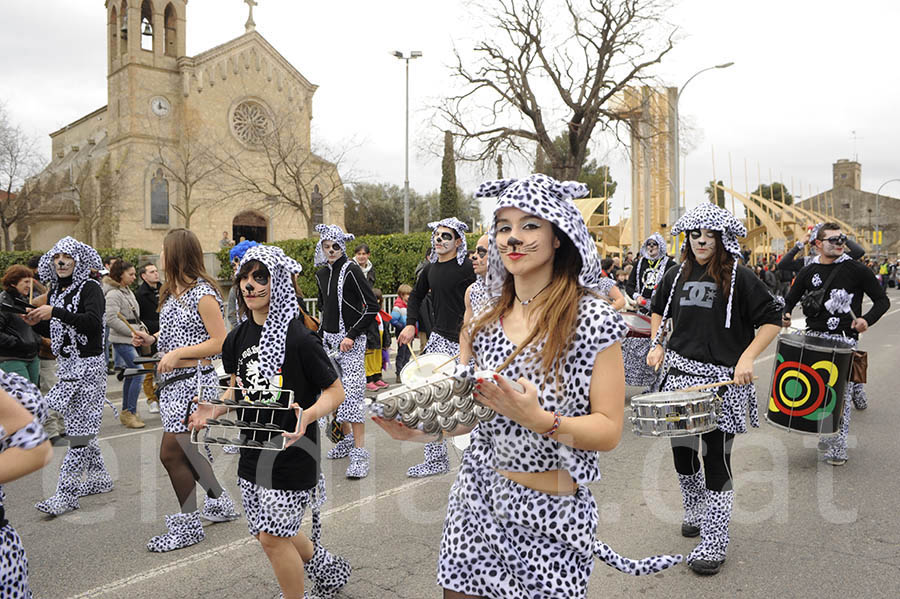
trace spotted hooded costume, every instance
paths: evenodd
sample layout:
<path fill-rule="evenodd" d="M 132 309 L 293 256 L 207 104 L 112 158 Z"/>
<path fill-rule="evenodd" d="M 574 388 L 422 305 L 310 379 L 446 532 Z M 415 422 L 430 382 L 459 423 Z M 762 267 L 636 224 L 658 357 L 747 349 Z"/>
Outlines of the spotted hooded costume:
<path fill-rule="evenodd" d="M 321 235 L 315 251 L 315 265 L 320 268 L 316 274 L 321 321 L 320 328 L 326 351 L 339 367 L 345 398 L 337 411 L 337 422 L 362 423 L 365 415 L 364 402 L 366 381 L 365 368 L 366 330 L 373 321 L 379 309 L 377 300 L 360 267 L 346 256 L 347 244 L 356 237 L 352 234 L 345 233 L 337 225 L 318 225 L 315 230 Z M 365 448 L 355 446 L 353 433 L 347 435 L 327 453 L 329 459 L 351 458 L 346 475 L 351 478 L 362 478 L 368 474 L 369 454 Z M 322 243 L 327 240 L 336 243 L 345 253 L 329 265 Z M 349 351 L 341 352 L 340 345 L 344 338 L 351 338 L 354 342 Z"/>
<path fill-rule="evenodd" d="M 351 569 L 346 560 L 332 555 L 320 545 L 321 527 L 320 510 L 326 499 L 324 475 L 319 474 L 319 483 L 308 489 L 296 488 L 293 477 L 286 486 L 281 479 L 286 471 L 302 474 L 294 462 L 271 462 L 268 466 L 274 474 L 265 474 L 269 452 L 244 447 L 238 469 L 238 481 L 250 534 L 256 536 L 261 532 L 280 537 L 297 536 L 305 511 L 309 508 L 312 514 L 312 540 L 315 547 L 314 557 L 306 567 L 318 596 L 327 596 L 347 581 Z M 284 367 L 289 334 L 293 343 L 313 343 L 316 347 L 304 352 L 302 357 L 312 364 L 314 351 L 322 352 L 320 340 L 305 328 L 292 277 L 302 272 L 302 266 L 276 246 L 257 245 L 247 250 L 241 260 L 241 267 L 253 260 L 263 264 L 269 272 L 269 310 L 254 348 L 237 346 L 237 340 L 251 324 L 244 323 L 230 333 L 223 346 L 223 362 L 226 372 L 238 375 L 241 387 L 279 389 L 286 384 Z M 251 422 L 271 422 L 272 411 L 240 410 L 236 413 L 240 420 Z M 277 455 L 276 459 L 285 460 L 298 453 L 300 448 L 295 447 Z M 336 376 L 329 366 L 321 376 L 325 379 Z M 253 430 L 243 430 L 242 434 L 252 438 L 261 434 Z M 279 403 L 285 405 L 286 395 L 278 394 Z M 297 361 L 299 353 L 295 348 L 292 360 Z M 324 363 L 327 359 L 323 354 L 319 356 Z M 293 362 L 292 369 L 301 367 Z M 294 396 L 294 401 L 300 403 L 301 399 Z M 240 379 L 242 371 L 247 380 Z M 291 428 L 297 424 L 293 419 Z"/>
<path fill-rule="evenodd" d="M 42 425 L 47 416 L 47 406 L 37 387 L 19 375 L 0 371 L 0 387 L 14 398 L 33 415 L 33 421 L 10 435 L 0 425 L 0 453 L 14 447 L 26 450 L 35 448 L 48 439 Z M 0 487 L 0 595 L 5 599 L 31 599 L 32 595 L 28 581 L 28 565 L 24 547 L 18 534 L 6 518 L 3 504 L 5 496 Z"/>
<path fill-rule="evenodd" d="M 666 270 L 675 263 L 666 253 L 666 242 L 660 233 L 653 233 L 640 245 L 639 258 L 626 283 L 626 290 L 638 304 L 638 312 L 642 314 L 650 314 L 650 304 Z M 656 380 L 656 371 L 646 364 L 646 358 L 651 346 L 651 340 L 646 337 L 627 337 L 622 344 L 626 383 L 633 386 L 650 386 Z M 650 259 L 648 245 L 652 240 L 658 247 L 657 258 Z"/>
<path fill-rule="evenodd" d="M 111 491 L 113 483 L 107 471 L 96 436 L 99 432 L 107 385 L 106 360 L 102 348 L 105 302 L 99 283 L 91 277 L 91 270 L 103 268 L 100 256 L 93 248 L 70 237 L 65 237 L 40 259 L 38 273 L 40 279 L 49 283 L 48 304 L 54 307 L 48 327 L 45 320 L 34 327 L 38 332 L 50 338 L 52 351 L 57 357 L 57 382 L 47 394 L 47 405 L 62 414 L 70 445 L 61 465 L 56 494 L 35 505 L 36 509 L 55 516 L 79 507 L 78 496 Z M 74 259 L 75 264 L 71 278 L 59 279 L 52 258 L 58 254 L 65 254 Z"/>
<path fill-rule="evenodd" d="M 425 295 L 430 293 L 433 327 L 422 354 L 441 353 L 451 356 L 458 356 L 459 350 L 458 335 L 465 312 L 465 292 L 468 287 L 477 283 L 471 261 L 467 259 L 466 224 L 454 217 L 427 223 L 432 232 L 430 262 L 420 274 L 409 300 L 407 324 L 416 324 L 420 319 L 420 314 L 425 305 Z M 411 477 L 422 477 L 446 473 L 449 469 L 449 460 L 446 441 L 427 443 L 424 449 L 424 462 L 409 468 L 406 474 Z M 461 240 L 456 252 L 455 260 L 440 262 L 436 247 L 435 233 L 440 226 L 453 230 Z"/>
<path fill-rule="evenodd" d="M 600 480 L 598 452 L 577 449 L 534 433 L 498 413 L 494 419 L 480 423 L 451 490 L 439 557 L 438 583 L 444 588 L 468 595 L 495 598 L 522 597 L 585 597 L 595 557 L 623 572 L 637 575 L 655 573 L 681 561 L 681 556 L 660 556 L 639 560 L 624 559 L 595 537 L 598 521 L 597 505 L 586 483 Z M 497 210 L 511 206 L 552 222 L 575 246 L 582 262 L 578 282 L 585 290 L 577 306 L 578 316 L 572 338 L 576 339 L 563 359 L 567 367 L 561 377 L 545 372 L 529 350 L 517 355 L 501 374 L 513 380 L 524 377 L 536 384 L 544 408 L 567 418 L 590 414 L 590 377 L 596 355 L 622 339 L 627 329 L 618 314 L 593 290 L 602 274 L 599 257 L 580 214 L 570 199 L 586 195 L 587 187 L 579 183 L 562 183 L 544 175 L 534 175 L 519 181 L 512 179 L 483 183 L 476 193 L 476 197 L 498 197 Z M 484 328 L 471 340 L 478 368 L 496 371 L 515 349 L 497 321 Z M 565 469 L 579 486 L 575 495 L 557 496 L 541 493 L 513 482 L 496 471 L 540 472 Z M 493 297 L 499 297 L 508 273 L 501 262 L 494 225 L 491 229 L 486 287 Z"/>
<path fill-rule="evenodd" d="M 751 270 L 739 264 L 741 257 L 738 239 L 746 234 L 746 227 L 730 213 L 706 201 L 681 217 L 673 226 L 672 234 L 686 233 L 684 244 L 690 244 L 690 233 L 704 229 L 720 232 L 722 245 L 733 260 L 726 294 L 706 268 L 691 257 L 664 275 L 652 304 L 652 312 L 663 317 L 654 345 L 660 343 L 669 323 L 672 329 L 657 384 L 664 391 L 673 391 L 696 385 L 728 381 L 734 378 L 735 366 L 755 337 L 756 329 L 765 325 L 781 325 L 781 304 Z M 682 531 L 685 537 L 701 535 L 702 541 L 686 559 L 698 573 L 717 571 L 725 557 L 729 539 L 728 531 L 734 495 L 730 464 L 730 454 L 734 435 L 747 432 L 747 413 L 753 427 L 759 427 L 758 408 L 755 387 L 751 384 L 720 387 L 721 405 L 718 410 L 717 429 L 703 434 L 703 471 L 700 470 L 700 436 L 672 438 L 675 467 L 680 483 L 685 514 Z"/>

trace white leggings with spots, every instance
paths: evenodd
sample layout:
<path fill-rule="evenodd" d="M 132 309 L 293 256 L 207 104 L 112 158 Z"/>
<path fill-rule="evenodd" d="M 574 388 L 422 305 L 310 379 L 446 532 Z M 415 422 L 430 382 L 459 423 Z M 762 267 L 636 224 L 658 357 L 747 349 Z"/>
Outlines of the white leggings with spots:
<path fill-rule="evenodd" d="M 338 409 L 337 422 L 363 423 L 365 414 L 364 401 L 366 380 L 364 363 L 366 339 L 365 335 L 360 335 L 349 352 L 340 352 L 339 345 L 345 337 L 342 333 L 331 333 L 322 331 L 323 339 L 326 352 L 334 358 L 341 370 L 341 381 L 345 394 L 345 399 Z"/>

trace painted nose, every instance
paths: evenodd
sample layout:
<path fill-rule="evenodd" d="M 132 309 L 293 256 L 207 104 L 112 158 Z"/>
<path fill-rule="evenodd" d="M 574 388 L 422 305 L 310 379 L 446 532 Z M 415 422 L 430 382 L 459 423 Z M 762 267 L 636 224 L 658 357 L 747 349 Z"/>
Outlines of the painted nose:
<path fill-rule="evenodd" d="M 507 244 L 514 247 L 522 244 L 523 242 L 514 237 L 511 237 L 507 240 Z"/>
<path fill-rule="evenodd" d="M 254 288 L 253 285 L 248 283 L 249 284 L 245 285 L 245 290 L 248 294 L 252 294 L 254 292 Z"/>

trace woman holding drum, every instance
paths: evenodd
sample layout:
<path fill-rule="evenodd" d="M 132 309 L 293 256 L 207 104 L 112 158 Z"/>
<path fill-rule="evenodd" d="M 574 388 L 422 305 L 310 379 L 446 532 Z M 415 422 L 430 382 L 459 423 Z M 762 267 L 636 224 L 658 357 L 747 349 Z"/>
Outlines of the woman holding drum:
<path fill-rule="evenodd" d="M 587 187 L 579 183 L 562 183 L 539 173 L 522 180 L 488 181 L 477 190 L 476 197 L 498 197 L 490 239 L 486 285 L 493 302 L 463 330 L 460 340 L 462 366 L 473 356 L 478 368 L 503 374 L 477 379 L 474 400 L 498 413 L 493 419 L 478 424 L 478 432 L 465 452 L 448 503 L 437 574 L 445 598 L 585 597 L 594 557 L 630 574 L 651 574 L 681 561 L 681 557 L 661 556 L 638 561 L 625 560 L 595 537 L 599 512 L 587 484 L 600 478 L 598 456 L 618 445 L 623 423 L 624 378 L 620 344 L 626 329 L 617 313 L 594 290 L 602 273 L 595 247 L 571 198 L 586 195 Z M 396 439 L 433 441 L 435 436 L 407 428 L 393 420 L 375 420 Z M 447 434 L 467 433 L 462 426 Z"/>
<path fill-rule="evenodd" d="M 759 427 L 757 399 L 752 381 L 754 360 L 778 334 L 781 321 L 781 306 L 750 269 L 738 264 L 741 250 L 737 238 L 747 234 L 744 225 L 728 212 L 709 203 L 704 203 L 679 218 L 671 234 L 688 233 L 681 250 L 681 266 L 666 273 L 652 303 L 652 330 L 653 346 L 647 358 L 648 366 L 662 368 L 661 391 L 672 391 L 696 385 L 736 380 L 736 384 L 725 387 L 715 429 L 700 435 L 673 438 L 673 457 L 681 488 L 685 513 L 681 535 L 689 537 L 701 536 L 701 542 L 687 558 L 692 570 L 700 574 L 716 574 L 724 561 L 729 538 L 728 530 L 734 498 L 730 462 L 731 448 L 735 434 L 747 432 L 746 418 L 749 410 L 751 426 Z M 673 325 L 664 349 L 662 341 L 668 319 Z M 703 471 L 698 459 L 703 442 Z"/>

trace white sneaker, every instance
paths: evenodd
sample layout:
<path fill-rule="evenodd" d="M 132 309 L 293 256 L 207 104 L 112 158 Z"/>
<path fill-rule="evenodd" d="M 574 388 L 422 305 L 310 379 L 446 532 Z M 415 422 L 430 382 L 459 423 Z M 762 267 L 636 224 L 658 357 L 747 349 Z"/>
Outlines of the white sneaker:
<path fill-rule="evenodd" d="M 159 409 L 159 403 L 158 401 L 154 401 L 152 402 L 148 402 L 148 409 L 149 413 L 157 414 L 160 410 Z"/>

